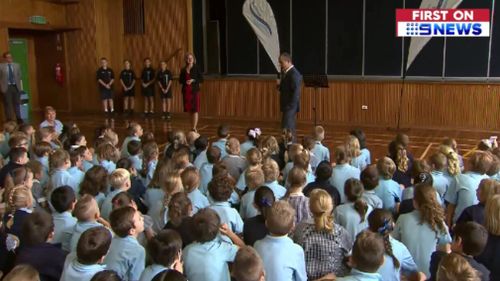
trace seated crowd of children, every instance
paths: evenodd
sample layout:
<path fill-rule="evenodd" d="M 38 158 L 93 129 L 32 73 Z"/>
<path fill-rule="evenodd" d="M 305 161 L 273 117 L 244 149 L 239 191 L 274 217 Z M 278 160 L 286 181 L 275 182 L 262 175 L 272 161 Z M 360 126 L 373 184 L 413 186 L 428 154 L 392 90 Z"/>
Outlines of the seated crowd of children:
<path fill-rule="evenodd" d="M 161 152 L 152 133 L 145 133 L 139 123 L 129 123 L 128 134 L 120 145 L 118 134 L 108 127 L 99 129 L 93 145 L 89 145 L 77 125 L 62 126 L 51 107 L 46 109 L 46 120 L 36 129 L 30 125 L 5 124 L 0 150 L 4 164 L 0 171 L 0 275 L 6 280 L 141 280 L 241 281 L 364 280 L 500 280 L 500 150 L 494 141 L 482 145 L 464 161 L 459 154 L 455 140 L 446 139 L 428 159 L 414 159 L 406 135 L 400 134 L 389 144 L 387 157 L 372 160 L 363 130 L 352 130 L 343 144 L 330 151 L 322 142 L 326 131 L 319 125 L 301 143 L 292 143 L 287 129 L 281 137 L 263 134 L 259 128 L 249 128 L 245 142 L 230 135 L 230 126 L 222 125 L 217 129 L 218 138 L 210 143 L 207 137 L 192 131 L 186 134 L 179 130 L 172 134 L 165 150 Z"/>

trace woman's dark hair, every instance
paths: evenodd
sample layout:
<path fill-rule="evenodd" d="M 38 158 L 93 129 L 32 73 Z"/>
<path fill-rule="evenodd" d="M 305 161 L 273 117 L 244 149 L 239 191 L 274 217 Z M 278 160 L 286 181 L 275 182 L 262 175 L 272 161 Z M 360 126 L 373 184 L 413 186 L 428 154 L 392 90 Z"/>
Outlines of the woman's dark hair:
<path fill-rule="evenodd" d="M 383 209 L 375 209 L 369 214 L 368 219 L 369 227 L 370 231 L 380 234 L 384 239 L 385 252 L 392 258 L 394 266 L 397 268 L 400 268 L 400 262 L 396 257 L 393 252 L 392 246 L 390 242 L 390 234 L 393 230 L 393 220 L 391 212 Z"/>
<path fill-rule="evenodd" d="M 366 148 L 366 136 L 364 132 L 360 129 L 358 128 L 350 131 L 350 135 L 351 135 L 355 136 L 358 140 L 360 145 L 360 149 L 362 149 Z"/>
<path fill-rule="evenodd" d="M 257 207 L 257 208 L 264 218 L 266 217 L 267 211 L 272 206 L 275 201 L 275 196 L 273 192 L 269 187 L 265 186 L 260 186 L 262 187 L 257 188 L 255 192 L 254 199 L 254 203 Z"/>

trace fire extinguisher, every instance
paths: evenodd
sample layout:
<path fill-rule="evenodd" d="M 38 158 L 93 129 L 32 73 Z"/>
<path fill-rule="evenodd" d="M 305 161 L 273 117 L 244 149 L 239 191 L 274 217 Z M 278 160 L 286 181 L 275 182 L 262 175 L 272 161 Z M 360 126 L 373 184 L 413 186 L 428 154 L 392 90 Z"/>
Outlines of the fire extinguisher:
<path fill-rule="evenodd" d="M 57 83 L 61 86 L 63 85 L 64 81 L 64 75 L 62 69 L 62 67 L 60 63 L 57 63 L 55 67 L 55 79 Z"/>

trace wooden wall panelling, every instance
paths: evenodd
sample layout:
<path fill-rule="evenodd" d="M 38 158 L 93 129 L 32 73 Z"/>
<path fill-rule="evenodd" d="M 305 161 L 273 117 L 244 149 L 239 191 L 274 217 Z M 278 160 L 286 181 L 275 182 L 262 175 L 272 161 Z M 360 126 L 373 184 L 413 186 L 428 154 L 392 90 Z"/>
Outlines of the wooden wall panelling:
<path fill-rule="evenodd" d="M 9 46 L 9 42 L 8 41 L 9 39 L 8 28 L 0 26 L 0 52 L 2 53 L 8 50 Z"/>
<path fill-rule="evenodd" d="M 25 23 L 29 22 L 29 16 L 38 15 L 44 16 L 47 20 L 48 24 L 61 26 L 66 25 L 66 7 L 60 4 L 43 1 L 33 0 L 0 0 L 0 18 L 2 22 L 19 23 Z"/>

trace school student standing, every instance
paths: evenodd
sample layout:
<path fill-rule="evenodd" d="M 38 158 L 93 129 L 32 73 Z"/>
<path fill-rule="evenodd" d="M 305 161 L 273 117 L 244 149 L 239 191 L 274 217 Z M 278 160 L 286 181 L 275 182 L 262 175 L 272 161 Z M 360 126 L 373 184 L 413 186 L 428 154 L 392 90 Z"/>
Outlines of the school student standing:
<path fill-rule="evenodd" d="M 154 114 L 154 90 L 155 70 L 151 66 L 151 58 L 144 58 L 144 67 L 142 71 L 141 77 L 142 87 L 142 95 L 145 97 L 144 112 L 145 115 L 150 114 Z"/>
<path fill-rule="evenodd" d="M 348 161 L 348 153 L 346 147 L 342 145 L 335 148 L 335 157 L 336 165 L 333 169 L 332 173 L 332 177 L 330 179 L 330 183 L 336 188 L 337 188 L 340 195 L 340 199 L 341 203 L 345 203 L 347 199 L 345 195 L 344 188 L 345 183 L 347 179 L 351 178 L 360 179 L 360 175 L 361 171 L 357 168 L 350 165 Z"/>
<path fill-rule="evenodd" d="M 136 77 L 135 73 L 131 68 L 131 62 L 128 60 L 124 60 L 124 68 L 120 74 L 120 81 L 123 91 L 124 101 L 124 113 L 133 114 L 134 110 L 135 100 L 135 83 Z"/>
<path fill-rule="evenodd" d="M 101 96 L 104 113 L 114 113 L 113 94 L 112 86 L 114 82 L 114 73 L 112 69 L 108 67 L 108 63 L 107 59 L 103 57 L 100 61 L 101 67 L 97 70 L 96 77 L 98 83 Z"/>
<path fill-rule="evenodd" d="M 170 110 L 171 112 L 172 94 L 171 88 L 172 82 L 172 76 L 171 71 L 167 69 L 167 65 L 166 61 L 161 61 L 160 65 L 160 69 L 157 74 L 157 80 L 160 91 L 160 95 L 162 102 L 162 114 L 163 112 L 162 118 L 171 119 Z"/>

